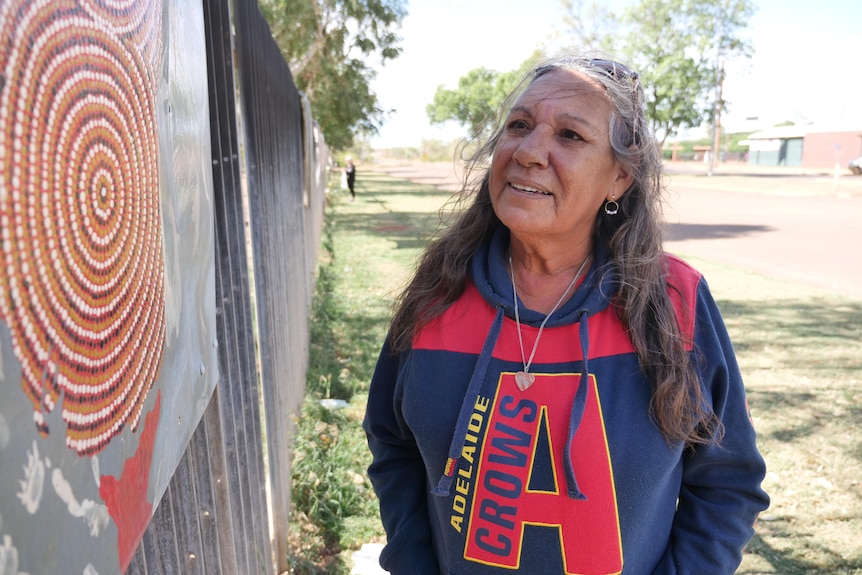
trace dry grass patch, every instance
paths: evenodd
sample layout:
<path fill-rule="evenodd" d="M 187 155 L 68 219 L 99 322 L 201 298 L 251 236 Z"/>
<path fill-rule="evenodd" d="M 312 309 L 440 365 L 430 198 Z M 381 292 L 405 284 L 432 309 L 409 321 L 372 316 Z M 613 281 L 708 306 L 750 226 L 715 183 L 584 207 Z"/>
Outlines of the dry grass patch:
<path fill-rule="evenodd" d="M 706 274 L 727 323 L 744 377 L 761 450 L 767 462 L 768 474 L 763 486 L 773 499 L 770 507 L 762 516 L 738 573 L 755 574 L 862 574 L 862 349 L 862 302 L 835 296 L 823 291 L 750 274 L 744 271 L 694 258 L 686 258 Z"/>

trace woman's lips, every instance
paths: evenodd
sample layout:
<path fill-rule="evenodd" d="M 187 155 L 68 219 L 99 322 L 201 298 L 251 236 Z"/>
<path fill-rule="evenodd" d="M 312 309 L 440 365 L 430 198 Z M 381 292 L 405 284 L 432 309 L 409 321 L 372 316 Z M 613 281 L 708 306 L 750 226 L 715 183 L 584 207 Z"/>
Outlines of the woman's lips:
<path fill-rule="evenodd" d="M 529 186 L 510 182 L 509 184 L 512 188 L 521 192 L 540 195 L 549 196 L 553 195 L 548 192 Z"/>

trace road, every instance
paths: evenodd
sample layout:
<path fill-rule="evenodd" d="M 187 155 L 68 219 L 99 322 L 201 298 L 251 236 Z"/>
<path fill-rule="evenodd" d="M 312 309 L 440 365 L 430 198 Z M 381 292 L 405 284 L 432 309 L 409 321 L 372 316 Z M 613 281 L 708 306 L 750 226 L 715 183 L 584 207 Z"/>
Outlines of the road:
<path fill-rule="evenodd" d="M 800 174 L 784 176 L 744 174 L 737 176 L 695 176 L 680 174 L 671 177 L 665 216 L 668 226 L 667 250 L 733 265 L 768 276 L 822 288 L 857 299 L 862 299 L 862 177 L 843 176 L 838 180 L 829 176 Z"/>
<path fill-rule="evenodd" d="M 771 277 L 818 287 L 856 299 L 862 299 L 862 177 L 849 175 L 847 171 L 837 173 L 789 168 L 760 168 L 741 165 L 719 166 L 710 177 L 702 164 L 673 164 L 668 167 L 668 194 L 665 216 L 668 226 L 667 250 L 736 266 Z M 455 169 L 449 163 L 381 163 L 365 168 L 449 190 L 459 189 Z"/>

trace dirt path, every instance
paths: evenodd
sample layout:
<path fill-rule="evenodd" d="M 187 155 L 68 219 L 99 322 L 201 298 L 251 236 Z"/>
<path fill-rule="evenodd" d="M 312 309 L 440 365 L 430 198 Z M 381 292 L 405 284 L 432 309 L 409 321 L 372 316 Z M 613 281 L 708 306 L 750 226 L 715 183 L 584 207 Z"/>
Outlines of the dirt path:
<path fill-rule="evenodd" d="M 703 164 L 674 164 L 669 166 L 668 201 L 665 211 L 668 228 L 667 250 L 736 266 L 768 276 L 822 288 L 857 299 L 862 299 L 862 177 L 852 176 L 845 170 L 836 174 L 821 170 L 752 167 L 743 165 L 721 165 L 709 177 Z M 458 174 L 452 163 L 379 163 L 365 169 L 452 191 L 459 190 Z"/>

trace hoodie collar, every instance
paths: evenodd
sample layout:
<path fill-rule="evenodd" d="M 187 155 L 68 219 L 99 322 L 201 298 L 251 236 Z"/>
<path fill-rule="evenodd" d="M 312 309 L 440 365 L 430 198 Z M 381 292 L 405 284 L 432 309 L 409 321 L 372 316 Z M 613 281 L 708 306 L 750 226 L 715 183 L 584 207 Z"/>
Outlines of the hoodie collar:
<path fill-rule="evenodd" d="M 510 239 L 509 230 L 503 226 L 499 226 L 489 241 L 484 244 L 473 258 L 471 268 L 473 282 L 484 299 L 494 308 L 503 308 L 507 317 L 514 318 L 514 305 L 512 285 L 507 265 Z M 605 273 L 609 267 L 608 255 L 605 246 L 597 246 L 594 250 L 592 263 L 584 279 L 579 285 L 573 295 L 550 317 L 545 327 L 552 327 L 576 323 L 585 310 L 589 315 L 593 315 L 605 309 L 610 303 L 610 297 L 617 291 L 613 274 Z M 527 308 L 519 301 L 521 324 L 537 326 L 545 319 L 545 315 Z"/>

